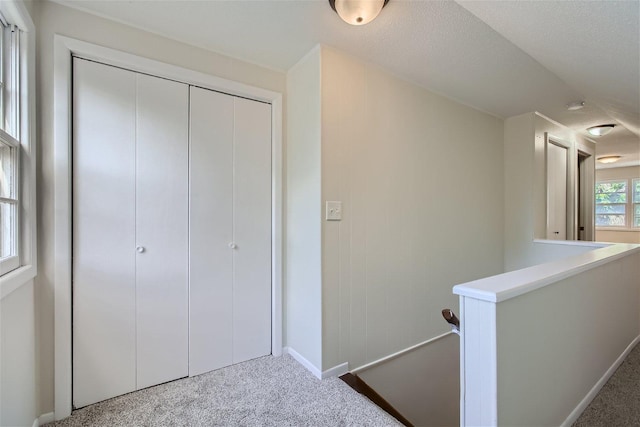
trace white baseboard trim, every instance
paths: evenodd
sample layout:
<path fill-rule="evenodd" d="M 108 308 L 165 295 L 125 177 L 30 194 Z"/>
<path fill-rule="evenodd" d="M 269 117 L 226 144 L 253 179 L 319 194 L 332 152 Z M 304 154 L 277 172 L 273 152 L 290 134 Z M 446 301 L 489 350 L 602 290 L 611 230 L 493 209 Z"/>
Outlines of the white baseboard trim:
<path fill-rule="evenodd" d="M 612 365 L 604 374 L 566 419 L 561 425 L 561 427 L 570 427 L 575 422 L 588 406 L 602 388 L 615 372 L 618 367 L 622 364 L 624 360 L 633 349 L 640 341 L 640 335 L 635 338 Z"/>
<path fill-rule="evenodd" d="M 322 379 L 325 379 L 333 377 L 338 377 L 345 374 L 349 372 L 348 363 L 349 362 L 346 362 L 329 369 L 322 372 Z"/>
<path fill-rule="evenodd" d="M 43 424 L 49 423 L 55 421 L 55 416 L 54 412 L 50 412 L 48 413 L 43 414 L 39 417 L 39 421 L 40 425 L 45 425 Z"/>
<path fill-rule="evenodd" d="M 55 421 L 54 412 L 50 412 L 41 415 L 36 419 L 35 419 L 33 423 L 33 427 L 38 427 L 51 422 Z"/>
<path fill-rule="evenodd" d="M 325 379 L 338 376 L 343 375 L 349 372 L 348 367 L 348 362 L 343 363 L 327 370 L 321 371 L 304 357 L 291 347 L 286 347 L 283 349 L 283 353 L 291 355 L 294 359 L 312 373 L 316 378 L 321 379 Z"/>
<path fill-rule="evenodd" d="M 290 347 L 284 347 L 284 353 L 291 355 L 294 359 L 308 370 L 315 376 L 319 379 L 322 379 L 322 372 L 318 368 L 297 352 L 297 351 Z"/>

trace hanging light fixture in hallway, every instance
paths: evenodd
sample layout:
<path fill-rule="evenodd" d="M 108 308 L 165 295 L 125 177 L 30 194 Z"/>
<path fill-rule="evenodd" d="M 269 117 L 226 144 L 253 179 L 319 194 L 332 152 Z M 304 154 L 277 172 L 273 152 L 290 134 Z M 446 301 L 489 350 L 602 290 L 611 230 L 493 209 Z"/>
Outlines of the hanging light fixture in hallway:
<path fill-rule="evenodd" d="M 346 22 L 352 25 L 364 25 L 370 22 L 377 17 L 383 7 L 387 4 L 389 0 L 328 0 L 333 10 Z"/>

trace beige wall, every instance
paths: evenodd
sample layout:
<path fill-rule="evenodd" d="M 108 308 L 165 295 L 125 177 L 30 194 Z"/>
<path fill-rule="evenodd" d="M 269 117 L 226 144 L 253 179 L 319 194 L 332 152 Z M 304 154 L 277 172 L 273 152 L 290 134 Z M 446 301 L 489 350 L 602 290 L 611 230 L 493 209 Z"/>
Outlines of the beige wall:
<path fill-rule="evenodd" d="M 640 231 L 623 231 L 601 230 L 596 230 L 596 240 L 599 242 L 627 243 L 633 243 L 640 244 Z"/>
<path fill-rule="evenodd" d="M 570 199 L 574 196 L 575 179 L 574 174 L 577 162 L 577 150 L 595 152 L 594 144 L 580 135 L 563 126 L 535 113 L 526 114 L 506 119 L 504 131 L 504 173 L 505 191 L 504 200 L 505 220 L 504 224 L 505 240 L 505 270 L 510 271 L 553 260 L 552 252 L 556 252 L 548 245 L 534 244 L 533 239 L 546 239 L 546 189 L 545 132 L 571 144 L 569 151 L 568 186 Z M 558 256 L 566 256 L 589 251 L 589 247 L 564 247 L 558 252 Z M 569 202 L 567 210 L 569 215 L 575 215 L 575 206 Z"/>
<path fill-rule="evenodd" d="M 440 315 L 444 307 L 457 308 L 457 299 L 451 292 L 455 284 L 503 272 L 503 203 L 502 120 L 462 105 L 409 83 L 386 72 L 329 48 L 322 48 L 322 200 L 343 201 L 343 220 L 338 222 L 323 221 L 322 274 L 322 369 L 328 369 L 346 361 L 353 369 L 446 332 L 449 328 Z"/>
<path fill-rule="evenodd" d="M 424 346 L 392 360 L 357 374 L 368 384 L 375 386 L 375 390 L 401 414 L 415 426 L 460 427 L 460 375 L 459 362 L 460 336 L 451 334 L 429 345 Z"/>
<path fill-rule="evenodd" d="M 1 300 L 1 328 L 0 332 L 2 352 L 0 356 L 1 362 L 1 410 L 0 425 L 5 426 L 31 426 L 34 421 L 40 414 L 37 410 L 36 344 L 34 309 L 34 281 L 30 281 Z"/>
<path fill-rule="evenodd" d="M 320 59 L 320 49 L 316 48 L 307 55 L 287 73 L 288 110 L 287 191 L 286 286 L 285 296 L 286 306 L 286 345 L 292 348 L 317 368 L 321 369 L 322 348 L 321 335 L 322 320 L 321 307 L 321 213 L 321 138 Z"/>
<path fill-rule="evenodd" d="M 251 85 L 283 93 L 285 89 L 285 78 L 284 74 L 171 40 L 159 36 L 46 1 L 37 2 L 38 59 L 37 80 L 39 93 L 38 112 L 40 141 L 39 146 L 38 182 L 39 212 L 38 234 L 39 242 L 39 275 L 36 280 L 36 295 L 39 317 L 37 322 L 40 390 L 39 414 L 53 411 L 54 395 L 54 341 L 54 267 L 53 262 L 54 240 L 54 189 L 53 170 L 54 166 L 53 147 L 53 35 L 59 34 L 205 73 Z"/>
<path fill-rule="evenodd" d="M 458 299 L 451 293 L 453 285 L 503 272 L 503 121 L 435 94 L 326 46 L 315 49 L 288 73 L 288 92 L 287 301 L 287 343 L 322 372 L 348 362 L 350 371 L 450 331 L 440 314 L 445 306 L 457 310 Z M 362 372 L 364 378 L 403 413 L 419 423 L 437 420 L 447 424 L 458 423 L 458 337 L 451 335 Z M 325 201 L 342 201 L 342 221 L 325 221 Z M 438 398 L 420 398 L 426 393 Z"/>
<path fill-rule="evenodd" d="M 596 240 L 600 242 L 631 243 L 640 243 L 640 229 L 636 230 L 622 230 L 600 229 L 596 229 Z M 640 178 L 640 166 L 634 166 L 630 167 L 625 167 L 601 169 L 596 171 L 596 180 L 628 179 L 631 187 L 631 180 Z"/>
<path fill-rule="evenodd" d="M 573 412 L 618 359 L 640 334 L 640 288 L 638 280 L 640 276 L 640 253 L 636 252 L 533 291 L 497 304 L 497 365 L 498 425 L 513 426 L 562 426 Z"/>

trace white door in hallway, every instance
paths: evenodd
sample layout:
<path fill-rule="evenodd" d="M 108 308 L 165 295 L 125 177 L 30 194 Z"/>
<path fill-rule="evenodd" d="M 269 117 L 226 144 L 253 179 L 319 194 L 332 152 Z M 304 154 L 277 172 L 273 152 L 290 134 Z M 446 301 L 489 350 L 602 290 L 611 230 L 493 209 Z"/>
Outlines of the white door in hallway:
<path fill-rule="evenodd" d="M 73 114 L 73 398 L 75 408 L 188 375 L 188 85 L 178 83 L 80 59 L 74 59 Z"/>
<path fill-rule="evenodd" d="M 557 145 L 551 142 L 547 142 L 547 239 L 554 240 L 567 240 L 567 186 L 568 182 L 567 177 L 567 166 L 568 152 L 567 148 Z"/>
<path fill-rule="evenodd" d="M 189 374 L 194 375 L 272 353 L 271 351 L 271 105 L 199 88 L 192 87 L 190 99 L 191 156 L 190 177 L 191 185 L 190 208 L 190 363 Z"/>

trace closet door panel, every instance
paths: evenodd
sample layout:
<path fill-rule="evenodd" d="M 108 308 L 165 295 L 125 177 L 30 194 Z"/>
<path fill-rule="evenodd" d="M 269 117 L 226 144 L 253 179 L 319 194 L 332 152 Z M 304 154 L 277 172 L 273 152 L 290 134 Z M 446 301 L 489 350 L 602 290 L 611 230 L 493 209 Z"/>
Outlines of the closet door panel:
<path fill-rule="evenodd" d="M 73 115 L 74 131 L 73 140 L 73 400 L 76 408 L 136 390 L 135 360 L 135 194 L 135 92 L 136 78 L 134 73 L 74 58 Z"/>
<path fill-rule="evenodd" d="M 188 168 L 188 85 L 154 77 L 137 74 L 137 104 L 136 205 L 136 234 L 137 333 L 137 385 L 139 389 L 188 375 Z"/>
<path fill-rule="evenodd" d="M 234 250 L 233 325 L 233 347 L 234 363 L 266 355 L 271 353 L 271 105 L 240 98 L 235 98 L 234 155 L 234 166 L 233 203 L 234 219 L 233 224 L 234 240 L 238 247 Z"/>
<path fill-rule="evenodd" d="M 567 240 L 567 162 L 568 150 L 552 143 L 548 141 L 547 149 L 547 239 L 552 240 Z"/>
<path fill-rule="evenodd" d="M 233 364 L 232 343 L 232 294 L 233 279 L 232 275 L 233 249 L 229 247 L 233 240 L 232 230 L 233 216 L 232 196 L 233 156 L 233 97 L 215 92 L 191 87 L 191 145 L 190 248 L 190 376 Z"/>

